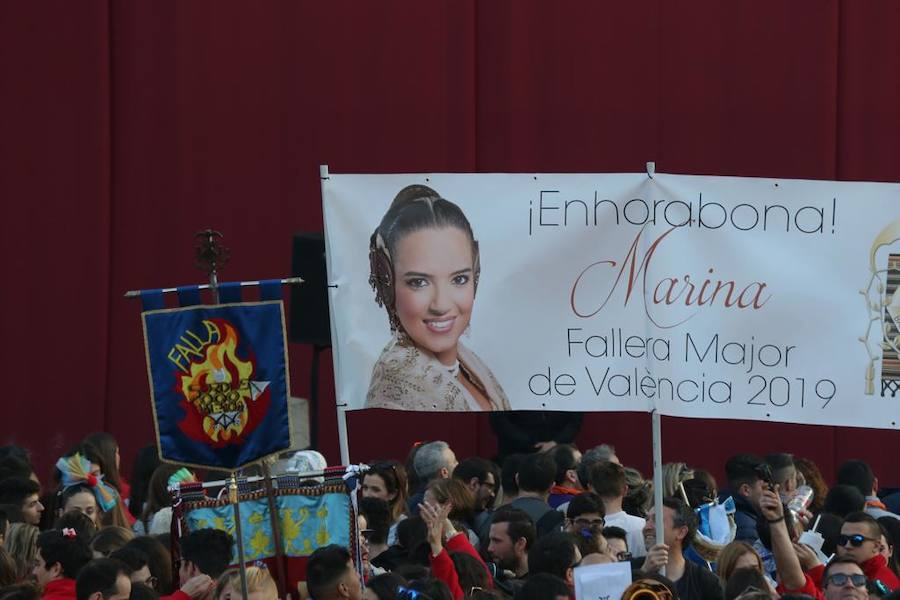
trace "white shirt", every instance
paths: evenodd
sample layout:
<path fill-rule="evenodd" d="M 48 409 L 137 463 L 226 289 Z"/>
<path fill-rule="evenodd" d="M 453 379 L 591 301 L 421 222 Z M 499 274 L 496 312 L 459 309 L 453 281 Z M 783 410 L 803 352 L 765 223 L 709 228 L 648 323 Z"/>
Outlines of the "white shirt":
<path fill-rule="evenodd" d="M 646 556 L 646 551 L 643 535 L 643 530 L 646 523 L 645 519 L 628 514 L 623 511 L 605 514 L 605 526 L 616 526 L 625 529 L 629 552 L 636 558 Z"/>

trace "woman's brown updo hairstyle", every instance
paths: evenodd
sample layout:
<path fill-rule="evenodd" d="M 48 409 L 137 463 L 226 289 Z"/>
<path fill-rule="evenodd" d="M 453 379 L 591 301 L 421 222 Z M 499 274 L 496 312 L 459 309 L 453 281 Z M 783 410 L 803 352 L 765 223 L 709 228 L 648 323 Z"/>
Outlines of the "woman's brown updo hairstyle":
<path fill-rule="evenodd" d="M 473 281 L 476 292 L 480 275 L 479 249 L 470 224 L 460 208 L 455 204 L 443 198 L 433 189 L 423 185 L 415 184 L 403 188 L 394 199 L 379 225 L 371 236 L 369 253 L 370 265 L 369 283 L 375 292 L 375 299 L 379 306 L 385 306 L 392 331 L 402 330 L 395 306 L 395 289 L 393 259 L 399 241 L 409 234 L 427 228 L 438 228 L 455 227 L 466 233 L 472 244 L 473 262 Z"/>

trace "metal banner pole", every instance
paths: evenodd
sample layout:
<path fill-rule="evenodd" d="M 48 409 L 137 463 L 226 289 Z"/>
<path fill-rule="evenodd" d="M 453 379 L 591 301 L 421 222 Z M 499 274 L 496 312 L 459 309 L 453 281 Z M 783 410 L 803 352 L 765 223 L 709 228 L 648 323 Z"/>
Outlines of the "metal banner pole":
<path fill-rule="evenodd" d="M 301 277 L 280 278 L 280 282 L 284 285 L 305 283 Z M 261 282 L 258 280 L 252 280 L 250 281 L 242 281 L 236 283 L 242 288 L 259 286 Z M 134 299 L 141 297 L 141 290 L 129 290 L 124 295 L 125 298 Z M 178 287 L 167 287 L 159 291 L 165 294 L 178 292 Z M 205 290 L 212 289 L 211 284 L 202 284 L 197 286 L 197 290 Z"/>
<path fill-rule="evenodd" d="M 337 405 L 337 420 L 339 437 L 339 441 L 341 457 L 341 464 L 346 465 L 350 464 L 348 437 L 346 417 L 346 405 Z"/>
<path fill-rule="evenodd" d="M 350 461 L 346 415 L 346 404 L 337 404 L 336 409 L 341 461 L 342 465 L 349 465 Z M 330 313 L 331 323 L 331 335 L 333 351 L 332 355 L 335 375 L 336 392 L 340 391 L 338 387 L 340 380 L 341 366 L 335 326 L 335 311 L 332 306 Z M 330 280 L 332 273 L 330 259 L 328 229 L 326 222 L 325 232 L 326 252 L 326 267 L 328 276 L 329 302 L 331 303 L 333 295 L 338 286 Z M 324 205 L 326 194 L 326 183 L 331 178 L 328 165 L 323 164 L 319 166 L 322 195 Z M 339 392 L 336 397 L 340 398 Z"/>
<path fill-rule="evenodd" d="M 658 410 L 654 409 L 651 413 L 652 425 L 652 443 L 653 465 L 654 495 L 655 531 L 657 544 L 664 543 L 664 523 L 663 490 L 663 482 L 661 448 L 661 416 Z M 665 577 L 665 566 L 660 572 Z"/>
<path fill-rule="evenodd" d="M 238 559 L 240 574 L 242 594 L 242 598 L 249 598 L 249 594 L 246 570 L 245 558 L 245 554 L 243 542 L 242 527 L 240 517 L 238 487 L 236 474 L 233 470 L 230 477 L 229 488 L 229 500 L 232 506 L 235 526 L 235 533 L 237 542 L 238 554 Z"/>

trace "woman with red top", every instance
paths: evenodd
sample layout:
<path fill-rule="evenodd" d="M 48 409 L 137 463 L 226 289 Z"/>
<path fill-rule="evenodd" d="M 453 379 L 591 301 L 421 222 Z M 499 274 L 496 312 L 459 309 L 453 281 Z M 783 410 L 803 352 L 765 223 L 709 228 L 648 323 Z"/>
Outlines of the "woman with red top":
<path fill-rule="evenodd" d="M 479 562 L 487 575 L 488 586 L 493 588 L 493 581 L 483 561 L 469 541 L 466 533 L 456 531 L 448 517 L 453 508 L 451 504 L 432 504 L 427 502 L 419 505 L 421 516 L 427 525 L 427 539 L 431 550 L 429 557 L 433 576 L 448 585 L 454 600 L 459 600 L 465 597 L 467 590 L 463 590 L 458 573 L 449 552 L 458 552 L 470 555 Z"/>

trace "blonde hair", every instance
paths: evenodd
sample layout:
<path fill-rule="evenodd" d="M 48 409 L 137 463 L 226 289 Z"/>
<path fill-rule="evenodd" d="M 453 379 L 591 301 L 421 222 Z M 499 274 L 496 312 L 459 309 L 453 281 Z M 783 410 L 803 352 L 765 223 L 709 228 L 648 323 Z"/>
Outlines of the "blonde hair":
<path fill-rule="evenodd" d="M 753 547 L 744 541 L 735 540 L 726 545 L 721 551 L 718 557 L 716 565 L 716 572 L 719 578 L 723 583 L 727 581 L 735 570 L 736 563 L 741 557 L 748 553 L 754 555 L 757 561 L 757 566 L 760 572 L 765 572 L 763 566 L 762 561 L 759 555 Z"/>
<path fill-rule="evenodd" d="M 11 523 L 4 540 L 4 547 L 16 562 L 18 580 L 25 580 L 30 575 L 34 560 L 37 554 L 37 541 L 39 533 L 38 527 L 27 523 Z"/>
<path fill-rule="evenodd" d="M 663 495 L 666 497 L 676 497 L 687 500 L 681 491 L 680 487 L 683 482 L 694 477 L 694 471 L 683 462 L 678 462 L 674 463 L 667 463 L 663 465 Z"/>
<path fill-rule="evenodd" d="M 248 590 L 249 593 L 257 592 L 263 594 L 266 600 L 278 600 L 278 591 L 274 580 L 266 567 L 251 566 L 246 568 L 246 574 Z M 219 600 L 225 588 L 230 586 L 238 590 L 241 589 L 240 569 L 233 568 L 226 571 L 219 577 L 216 588 L 215 595 L 215 599 Z"/>

